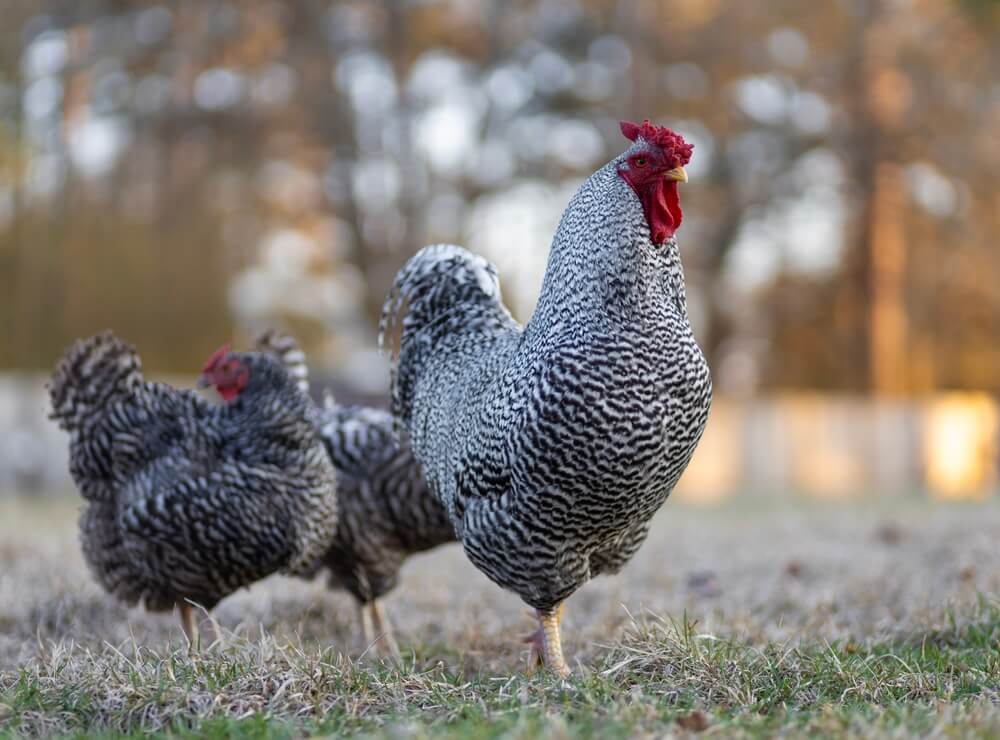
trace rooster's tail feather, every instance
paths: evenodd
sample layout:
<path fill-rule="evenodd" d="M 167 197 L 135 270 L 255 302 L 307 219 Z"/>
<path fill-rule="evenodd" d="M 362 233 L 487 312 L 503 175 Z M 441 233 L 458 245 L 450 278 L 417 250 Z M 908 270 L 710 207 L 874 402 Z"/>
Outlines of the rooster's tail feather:
<path fill-rule="evenodd" d="M 438 244 L 423 248 L 407 262 L 397 275 L 382 312 L 379 341 L 384 352 L 388 346 L 392 365 L 392 390 L 393 412 L 404 421 L 408 421 L 413 386 L 427 353 L 440 338 L 454 334 L 475 333 L 513 325 L 513 319 L 503 303 L 495 266 L 485 259 L 455 245 Z"/>

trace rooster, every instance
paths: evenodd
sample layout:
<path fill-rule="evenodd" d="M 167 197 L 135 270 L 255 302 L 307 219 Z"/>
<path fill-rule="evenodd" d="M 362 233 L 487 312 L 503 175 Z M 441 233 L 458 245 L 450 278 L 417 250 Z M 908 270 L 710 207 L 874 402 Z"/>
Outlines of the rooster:
<path fill-rule="evenodd" d="M 446 511 L 429 491 L 407 440 L 396 435 L 392 416 L 385 411 L 369 407 L 340 405 L 327 393 L 324 405 L 319 411 L 320 434 L 337 474 L 339 518 L 334 540 L 319 563 L 328 569 L 330 585 L 348 590 L 357 601 L 362 639 L 365 645 L 386 646 L 393 658 L 400 655 L 390 625 L 378 601 L 398 584 L 400 567 L 409 555 L 455 541 L 455 532 Z M 269 330 L 257 339 L 256 347 L 281 359 L 290 375 L 297 379 L 303 392 L 310 391 L 305 356 L 292 336 Z"/>
<path fill-rule="evenodd" d="M 561 646 L 560 625 L 565 600 L 592 576 L 620 571 L 647 537 L 650 521 L 684 472 L 706 425 L 711 399 L 710 371 L 689 324 L 682 268 L 675 233 L 683 220 L 677 185 L 684 182 L 692 148 L 679 134 L 648 122 L 620 124 L 631 146 L 587 179 L 569 203 L 554 238 L 538 304 L 530 322 L 521 327 L 503 305 L 495 266 L 457 246 L 439 244 L 422 249 L 399 271 L 382 313 L 382 343 L 399 331 L 398 350 L 393 353 L 393 409 L 407 429 L 431 490 L 445 506 L 469 560 L 498 585 L 516 593 L 536 611 L 539 627 L 532 640 L 534 657 L 561 677 L 569 674 Z"/>
<path fill-rule="evenodd" d="M 307 573 L 327 550 L 337 523 L 335 472 L 317 432 L 316 409 L 278 360 L 263 354 L 230 352 L 224 346 L 206 362 L 199 384 L 216 388 L 224 403 L 212 403 L 191 392 L 144 380 L 135 350 L 108 331 L 75 343 L 60 361 L 48 386 L 53 418 L 70 436 L 70 471 L 85 501 L 79 525 L 84 556 L 98 581 L 111 594 L 131 606 L 142 601 L 151 612 L 179 608 L 182 627 L 193 649 L 199 640 L 193 604 L 212 609 L 223 597 L 274 572 Z"/>

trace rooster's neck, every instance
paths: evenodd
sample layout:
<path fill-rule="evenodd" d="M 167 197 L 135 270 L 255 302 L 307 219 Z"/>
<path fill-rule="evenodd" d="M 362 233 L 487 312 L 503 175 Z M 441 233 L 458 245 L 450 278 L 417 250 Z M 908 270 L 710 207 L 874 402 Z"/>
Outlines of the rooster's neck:
<path fill-rule="evenodd" d="M 617 172 L 618 160 L 613 160 L 587 180 L 576 193 L 564 213 L 553 242 L 537 308 L 527 328 L 532 335 L 580 331 L 612 331 L 623 326 L 648 325 L 650 318 L 662 316 L 667 312 L 686 326 L 688 320 L 682 268 L 676 241 L 672 237 L 660 245 L 654 245 L 639 200 Z"/>

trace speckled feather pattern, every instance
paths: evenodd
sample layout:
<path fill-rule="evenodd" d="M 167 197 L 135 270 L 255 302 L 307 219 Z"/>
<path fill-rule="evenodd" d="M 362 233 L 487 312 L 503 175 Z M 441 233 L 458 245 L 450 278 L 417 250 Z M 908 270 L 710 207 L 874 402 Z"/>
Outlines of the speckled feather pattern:
<path fill-rule="evenodd" d="M 135 350 L 108 332 L 74 343 L 58 366 L 49 386 L 53 417 L 70 435 L 70 470 L 86 502 L 79 524 L 84 556 L 98 580 L 112 594 L 131 605 L 141 601 L 151 610 L 164 610 L 187 598 L 210 608 L 228 594 L 274 572 L 308 572 L 328 548 L 337 523 L 335 473 L 317 432 L 316 409 L 276 359 L 260 354 L 236 354 L 251 370 L 250 382 L 237 400 L 223 405 L 210 403 L 193 393 L 143 379 Z"/>
<path fill-rule="evenodd" d="M 322 436 L 336 468 L 341 499 L 341 514 L 334 542 L 322 560 L 330 573 L 330 584 L 345 588 L 364 604 L 387 593 L 397 585 L 401 566 L 408 556 L 457 540 L 454 528 L 441 503 L 431 494 L 405 435 L 397 436 L 394 431 L 394 420 L 388 412 L 366 407 L 330 405 L 323 412 Z"/>
<path fill-rule="evenodd" d="M 329 394 L 319 410 L 319 432 L 337 474 L 339 521 L 332 543 L 319 563 L 328 570 L 331 586 L 346 589 L 361 603 L 368 603 L 386 594 L 397 585 L 401 566 L 409 556 L 456 540 L 454 529 L 445 510 L 428 488 L 405 434 L 397 435 L 393 417 L 388 412 L 370 407 L 340 405 Z M 307 392 L 309 383 L 305 356 L 292 336 L 270 331 L 258 338 L 257 347 L 278 357 Z"/>
<path fill-rule="evenodd" d="M 430 488 L 446 507 L 470 560 L 498 585 L 513 591 L 532 607 L 549 611 L 596 574 L 617 572 L 635 553 L 646 537 L 651 517 L 662 506 L 687 465 L 706 425 L 711 398 L 711 375 L 688 321 L 683 272 L 675 239 L 654 246 L 638 198 L 618 174 L 628 156 L 646 145 L 642 140 L 586 180 L 569 204 L 554 239 L 539 303 L 529 324 L 519 327 L 503 305 L 494 266 L 458 247 L 438 244 L 420 251 L 399 273 L 383 313 L 383 341 L 400 332 L 393 382 L 394 409 L 410 432 L 416 458 L 423 464 Z"/>

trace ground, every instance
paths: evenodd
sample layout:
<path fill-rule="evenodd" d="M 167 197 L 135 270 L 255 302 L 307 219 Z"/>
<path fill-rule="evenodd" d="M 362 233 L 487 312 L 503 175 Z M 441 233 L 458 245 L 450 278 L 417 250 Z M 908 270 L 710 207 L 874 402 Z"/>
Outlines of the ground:
<path fill-rule="evenodd" d="M 669 503 L 657 518 L 650 540 L 622 575 L 588 583 L 568 604 L 563 638 L 574 673 L 567 682 L 523 673 L 526 649 L 519 641 L 532 625 L 518 599 L 486 582 L 454 546 L 409 561 L 401 585 L 387 601 L 406 658 L 399 668 L 360 653 L 351 599 L 322 585 L 276 577 L 225 600 L 216 611 L 226 643 L 189 658 L 176 616 L 125 608 L 107 599 L 91 579 L 79 555 L 73 499 L 0 498 L 0 734 L 187 734 L 260 737 L 358 732 L 387 737 L 657 736 L 700 732 L 723 735 L 1000 736 L 1000 499 L 977 504 L 929 504 L 918 496 L 832 504 L 747 495 L 710 510 Z"/>

